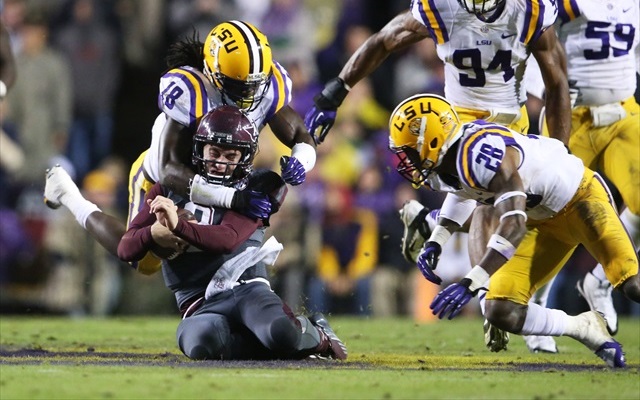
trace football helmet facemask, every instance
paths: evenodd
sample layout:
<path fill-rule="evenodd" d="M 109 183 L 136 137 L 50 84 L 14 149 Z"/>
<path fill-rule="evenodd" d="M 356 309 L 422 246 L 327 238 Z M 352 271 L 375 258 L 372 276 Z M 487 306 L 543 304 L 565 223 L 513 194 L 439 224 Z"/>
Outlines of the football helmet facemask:
<path fill-rule="evenodd" d="M 247 176 L 251 173 L 253 166 L 253 160 L 257 151 L 257 140 L 258 130 L 254 123 L 250 121 L 244 112 L 235 106 L 224 105 L 207 113 L 202 119 L 193 140 L 192 163 L 197 167 L 198 173 L 210 183 L 231 187 L 237 187 L 244 183 Z M 240 158 L 235 162 L 226 162 L 219 159 L 213 160 L 207 160 L 204 153 L 205 146 L 210 144 L 225 149 L 240 150 Z M 223 174 L 211 173 L 209 168 L 212 163 L 226 166 Z"/>
<path fill-rule="evenodd" d="M 233 20 L 221 23 L 210 31 L 204 43 L 204 73 L 209 80 L 219 91 L 225 104 L 234 104 L 240 108 L 249 111 L 255 109 L 267 92 L 271 79 L 273 66 L 272 53 L 267 38 L 254 26 L 245 22 Z"/>
<path fill-rule="evenodd" d="M 390 117 L 389 124 L 390 135 L 389 140 L 389 147 L 400 159 L 396 169 L 403 177 L 416 186 L 423 184 L 433 169 L 439 166 L 444 156 L 449 149 L 462 135 L 459 117 L 449 102 L 440 96 L 432 94 L 418 94 L 403 101 L 397 106 Z"/>
<path fill-rule="evenodd" d="M 458 2 L 462 8 L 464 8 L 468 12 L 480 16 L 488 17 L 490 15 L 487 13 L 491 13 L 499 8 L 504 4 L 505 0 L 458 0 Z"/>

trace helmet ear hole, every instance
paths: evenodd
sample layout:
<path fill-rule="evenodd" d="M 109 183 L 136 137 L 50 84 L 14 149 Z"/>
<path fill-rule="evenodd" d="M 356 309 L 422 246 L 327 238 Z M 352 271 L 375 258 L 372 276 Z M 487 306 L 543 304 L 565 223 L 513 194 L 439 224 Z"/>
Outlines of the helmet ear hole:
<path fill-rule="evenodd" d="M 429 145 L 430 149 L 437 149 L 438 147 L 438 142 L 439 142 L 437 137 L 435 138 L 433 138 Z"/>

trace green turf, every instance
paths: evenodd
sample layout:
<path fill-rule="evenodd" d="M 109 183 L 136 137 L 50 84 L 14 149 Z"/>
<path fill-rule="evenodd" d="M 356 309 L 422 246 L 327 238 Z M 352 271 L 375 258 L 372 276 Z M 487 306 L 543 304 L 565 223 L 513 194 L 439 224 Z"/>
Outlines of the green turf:
<path fill-rule="evenodd" d="M 614 371 L 605 367 L 603 362 L 577 342 L 567 338 L 557 339 L 561 354 L 555 355 L 535 355 L 528 352 L 521 338 L 513 337 L 507 352 L 491 353 L 483 347 L 481 319 L 464 319 L 419 325 L 405 319 L 377 319 L 331 318 L 332 325 L 349 346 L 348 362 L 314 361 L 274 363 L 270 362 L 254 362 L 244 368 L 233 362 L 191 362 L 181 355 L 175 344 L 176 318 L 115 318 L 109 319 L 19 318 L 3 316 L 0 320 L 0 399 L 25 398 L 33 399 L 76 398 L 223 398 L 235 399 L 256 398 L 290 399 L 343 398 L 403 399 L 407 398 L 588 399 L 640 399 L 640 319 L 622 319 L 617 339 L 623 343 L 630 368 Z M 29 348 L 27 355 L 14 357 L 12 352 Z"/>

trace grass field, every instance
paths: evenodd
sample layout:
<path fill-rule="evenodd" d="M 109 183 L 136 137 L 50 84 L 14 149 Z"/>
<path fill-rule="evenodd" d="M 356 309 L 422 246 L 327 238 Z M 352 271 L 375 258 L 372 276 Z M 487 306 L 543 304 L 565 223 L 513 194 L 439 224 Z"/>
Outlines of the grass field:
<path fill-rule="evenodd" d="M 331 318 L 332 325 L 349 347 L 349 360 L 345 362 L 315 360 L 255 362 L 188 361 L 175 346 L 175 329 L 179 319 L 166 317 L 91 319 L 4 317 L 0 318 L 0 399 L 65 399 L 69 398 L 134 399 L 170 398 L 277 399 L 398 399 L 423 398 L 549 399 L 640 399 L 640 319 L 622 319 L 617 339 L 623 344 L 629 367 L 624 370 L 612 370 L 579 343 L 567 338 L 558 338 L 559 355 L 529 354 L 521 338 L 513 335 L 507 352 L 492 353 L 484 348 L 481 319 L 464 319 L 418 325 L 407 319 L 379 319 Z"/>

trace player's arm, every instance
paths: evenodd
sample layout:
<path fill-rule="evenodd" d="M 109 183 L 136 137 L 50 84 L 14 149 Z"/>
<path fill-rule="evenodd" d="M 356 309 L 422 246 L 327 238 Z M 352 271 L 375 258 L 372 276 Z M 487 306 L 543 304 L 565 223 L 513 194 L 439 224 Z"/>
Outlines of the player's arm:
<path fill-rule="evenodd" d="M 161 184 L 182 196 L 188 196 L 189 181 L 195 176 L 195 172 L 189 167 L 192 163 L 191 157 L 192 151 L 192 133 L 187 127 L 168 117 L 162 135 L 160 153 L 160 164 L 159 172 Z"/>
<path fill-rule="evenodd" d="M 341 105 L 351 87 L 378 68 L 391 53 L 405 48 L 430 36 L 427 28 L 414 18 L 409 10 L 397 15 L 378 32 L 369 37 L 355 52 L 346 63 L 338 77 L 331 79 L 320 93 L 314 97 L 314 106 L 305 114 L 305 125 L 316 143 L 321 143 L 329 132 L 335 120 L 337 108 Z"/>
<path fill-rule="evenodd" d="M 307 130 L 303 121 L 299 114 L 288 105 L 281 108 L 270 120 L 268 124 L 275 135 L 282 143 L 292 149 L 291 156 L 283 156 L 281 159 L 281 175 L 286 182 L 292 185 L 300 185 L 306 178 L 306 173 L 310 171 L 315 165 L 316 159 L 316 147 L 314 141 Z"/>
<path fill-rule="evenodd" d="M 219 253 L 230 253 L 247 240 L 258 227 L 262 226 L 262 219 L 253 219 L 232 211 L 227 211 L 219 225 L 201 225 L 188 222 L 182 219 L 178 220 L 176 225 L 171 231 L 177 236 L 183 239 L 192 245 L 204 251 Z"/>
<path fill-rule="evenodd" d="M 140 211 L 131 222 L 128 229 L 123 236 L 118 244 L 117 253 L 119 258 L 124 261 L 131 262 L 142 260 L 153 243 L 152 230 L 152 226 L 156 221 L 156 215 L 150 212 L 150 208 L 146 200 L 154 198 L 163 193 L 160 184 L 156 183 L 149 191 L 146 196 Z"/>
<path fill-rule="evenodd" d="M 571 110 L 567 72 L 567 67 L 566 56 L 563 48 L 557 37 L 554 27 L 549 27 L 531 46 L 531 51 L 539 66 L 545 85 L 546 93 L 545 104 L 547 125 L 551 137 L 561 140 L 566 146 L 568 144 L 571 126 Z"/>
<path fill-rule="evenodd" d="M 338 77 L 343 80 L 349 87 L 352 87 L 363 78 L 369 75 L 380 66 L 385 59 L 393 52 L 401 50 L 430 36 L 429 35 L 427 28 L 414 18 L 409 9 L 394 18 L 389 22 L 378 32 L 369 37 L 355 52 L 346 63 Z"/>
<path fill-rule="evenodd" d="M 512 257 L 526 232 L 526 196 L 521 178 L 518 172 L 518 168 L 520 157 L 518 151 L 508 146 L 503 160 L 494 177 L 489 184 L 489 190 L 495 192 L 494 215 L 499 221 L 497 228 L 490 238 L 484 255 L 478 264 L 490 275 L 494 273 Z"/>

